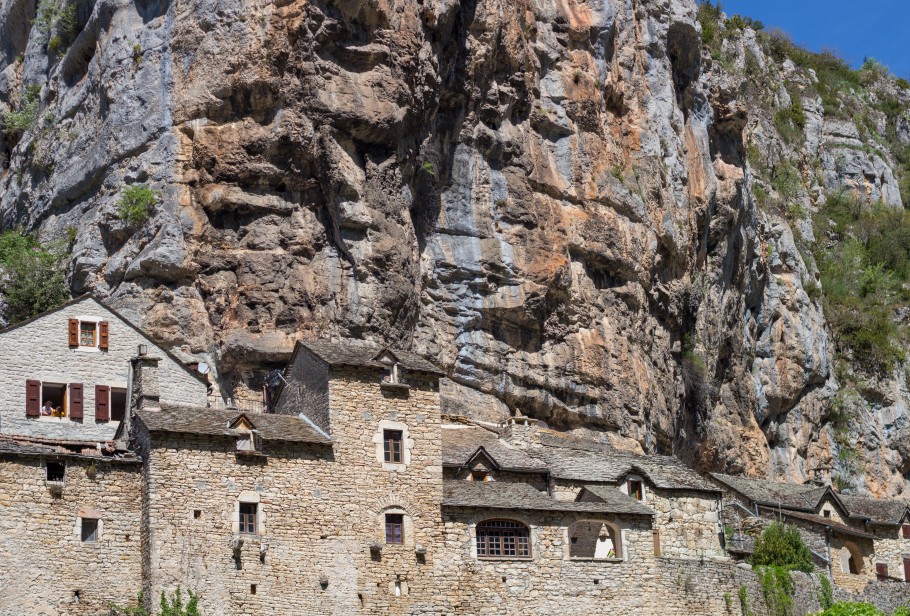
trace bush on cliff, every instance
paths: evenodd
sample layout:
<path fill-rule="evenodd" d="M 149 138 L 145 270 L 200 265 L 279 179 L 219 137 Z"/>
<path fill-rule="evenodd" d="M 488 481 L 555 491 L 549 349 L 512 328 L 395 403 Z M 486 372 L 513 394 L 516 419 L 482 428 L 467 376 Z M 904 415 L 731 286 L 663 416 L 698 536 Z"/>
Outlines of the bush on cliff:
<path fill-rule="evenodd" d="M 812 554 L 803 542 L 798 530 L 792 526 L 775 522 L 768 526 L 761 534 L 756 542 L 751 562 L 753 566 L 778 567 L 788 571 L 796 570 L 809 573 L 813 571 Z"/>
<path fill-rule="evenodd" d="M 40 244 L 34 236 L 15 231 L 8 231 L 0 234 L 0 292 L 3 302 L 3 316 L 7 322 L 11 324 L 25 320 L 61 304 L 70 297 L 65 281 L 65 252 L 57 246 Z"/>
<path fill-rule="evenodd" d="M 818 614 L 818 616 L 888 616 L 883 612 L 879 611 L 874 605 L 867 603 L 841 602 L 837 602 L 826 610 Z M 895 616 L 899 613 L 895 612 Z"/>

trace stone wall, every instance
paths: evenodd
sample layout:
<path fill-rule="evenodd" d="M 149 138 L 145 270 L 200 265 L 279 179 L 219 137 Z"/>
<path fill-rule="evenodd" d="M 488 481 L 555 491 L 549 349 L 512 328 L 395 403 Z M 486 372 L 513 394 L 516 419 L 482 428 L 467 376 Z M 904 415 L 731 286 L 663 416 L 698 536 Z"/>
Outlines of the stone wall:
<path fill-rule="evenodd" d="M 128 360 L 136 355 L 139 343 L 148 345 L 149 354 L 161 357 L 159 365 L 160 395 L 162 400 L 176 403 L 205 405 L 207 387 L 140 333 L 90 297 L 66 306 L 60 310 L 0 333 L 0 433 L 37 436 L 52 438 L 108 440 L 114 436 L 119 422 L 95 420 L 95 384 L 126 388 L 129 374 Z M 82 383 L 84 393 L 84 417 L 81 421 L 68 418 L 26 418 L 26 383 L 28 379 L 61 384 Z M 86 317 L 109 323 L 109 349 L 105 351 L 68 347 L 68 319 Z"/>
<path fill-rule="evenodd" d="M 721 527 L 719 523 L 719 512 L 720 502 L 718 496 L 708 493 L 680 490 L 667 490 L 656 488 L 646 483 L 642 503 L 656 511 L 654 527 L 660 531 L 661 552 L 664 556 L 684 558 L 711 558 L 725 556 L 721 541 Z M 561 479 L 553 479 L 551 489 L 554 496 L 561 500 L 574 500 L 582 488 L 588 483 Z M 627 486 L 623 485 L 612 486 L 625 492 Z"/>
<path fill-rule="evenodd" d="M 67 465 L 62 493 L 56 497 L 46 484 L 45 462 L 39 458 L 8 457 L 0 460 L 0 612 L 0 616 L 96 616 L 111 602 L 125 604 L 134 600 L 141 589 L 140 564 L 139 465 L 75 459 L 66 460 Z M 95 543 L 81 542 L 81 515 L 99 516 L 99 537 Z M 78 602 L 73 594 L 79 590 Z"/>
<path fill-rule="evenodd" d="M 205 591 L 201 604 L 204 614 L 371 614 L 438 613 L 432 570 L 443 533 L 439 512 L 442 495 L 439 399 L 435 382 L 423 382 L 411 376 L 409 391 L 388 390 L 378 387 L 378 374 L 346 369 L 334 371 L 329 393 L 333 447 L 266 443 L 267 460 L 245 461 L 234 455 L 234 441 L 194 437 L 153 435 L 146 445 L 147 468 L 146 489 L 149 557 L 146 575 L 151 596 L 178 586 Z M 385 421 L 405 425 L 410 463 L 389 469 L 377 457 L 377 438 Z M 259 498 L 263 528 L 261 537 L 244 541 L 237 560 L 232 544 L 237 503 L 240 498 Z M 404 545 L 384 545 L 384 515 L 387 510 L 404 513 L 406 536 Z M 418 545 L 428 548 L 425 557 L 416 553 Z M 379 553 L 370 550 L 373 542 L 382 547 Z"/>
<path fill-rule="evenodd" d="M 904 558 L 910 558 L 910 539 L 903 539 L 901 527 L 883 527 L 870 526 L 869 528 L 876 537 L 874 541 L 875 563 L 887 564 L 889 577 L 905 581 Z"/>

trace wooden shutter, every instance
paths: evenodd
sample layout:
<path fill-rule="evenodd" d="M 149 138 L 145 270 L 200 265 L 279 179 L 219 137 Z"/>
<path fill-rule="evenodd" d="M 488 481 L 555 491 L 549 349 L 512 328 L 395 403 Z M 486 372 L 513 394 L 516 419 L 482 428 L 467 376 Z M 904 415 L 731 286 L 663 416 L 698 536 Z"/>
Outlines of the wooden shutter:
<path fill-rule="evenodd" d="M 84 392 L 83 385 L 79 383 L 71 383 L 69 386 L 69 416 L 74 419 L 82 419 L 84 415 Z"/>
<path fill-rule="evenodd" d="M 26 380 L 26 416 L 40 416 L 41 400 L 41 382 L 36 380 Z"/>
<path fill-rule="evenodd" d="M 660 533 L 659 529 L 653 529 L 652 532 L 654 555 L 658 557 L 661 556 Z"/>
<path fill-rule="evenodd" d="M 96 385 L 95 390 L 95 420 L 108 421 L 110 418 L 110 404 L 109 387 L 102 385 Z"/>
<path fill-rule="evenodd" d="M 876 563 L 876 573 L 877 577 L 881 579 L 888 577 L 888 565 L 883 563 Z"/>
<path fill-rule="evenodd" d="M 910 558 L 904 558 L 903 560 L 904 572 L 904 576 L 905 582 L 910 582 Z"/>
<path fill-rule="evenodd" d="M 109 344 L 109 325 L 107 321 L 103 321 L 98 323 L 98 337 L 99 335 L 98 348 L 101 350 L 108 350 Z"/>
<path fill-rule="evenodd" d="M 69 319 L 68 324 L 68 342 L 70 347 L 79 347 L 79 323 L 78 319 Z"/>
<path fill-rule="evenodd" d="M 910 539 L 910 524 L 903 524 L 902 527 L 902 534 L 904 539 Z"/>

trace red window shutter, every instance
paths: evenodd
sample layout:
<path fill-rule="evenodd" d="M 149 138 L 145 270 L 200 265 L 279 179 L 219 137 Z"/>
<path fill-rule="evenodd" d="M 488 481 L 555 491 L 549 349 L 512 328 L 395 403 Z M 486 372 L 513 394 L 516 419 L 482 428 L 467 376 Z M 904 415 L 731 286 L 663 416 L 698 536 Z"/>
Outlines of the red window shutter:
<path fill-rule="evenodd" d="M 26 416 L 40 416 L 41 400 L 41 382 L 36 380 L 26 380 Z"/>
<path fill-rule="evenodd" d="M 903 562 L 904 570 L 905 582 L 910 582 L 910 558 L 904 558 Z"/>
<path fill-rule="evenodd" d="M 659 529 L 652 529 L 652 536 L 654 556 L 661 557 L 661 550 L 660 533 Z M 616 553 L 619 554 L 618 550 Z"/>
<path fill-rule="evenodd" d="M 103 321 L 98 323 L 98 329 L 99 341 L 98 346 L 100 350 L 108 350 L 109 342 L 109 325 L 107 321 Z"/>
<path fill-rule="evenodd" d="M 102 385 L 96 385 L 95 390 L 95 420 L 108 421 L 110 418 L 110 406 L 109 387 Z"/>
<path fill-rule="evenodd" d="M 84 394 L 83 385 L 79 383 L 71 383 L 69 386 L 69 416 L 74 419 L 81 419 L 84 415 Z"/>
<path fill-rule="evenodd" d="M 910 524 L 905 524 L 903 525 L 902 526 L 902 530 L 903 538 L 906 539 L 910 539 Z"/>
<path fill-rule="evenodd" d="M 888 578 L 888 564 L 878 563 L 876 565 L 876 575 L 880 578 Z"/>
<path fill-rule="evenodd" d="M 79 323 L 78 319 L 69 319 L 68 326 L 68 343 L 70 347 L 79 347 Z"/>

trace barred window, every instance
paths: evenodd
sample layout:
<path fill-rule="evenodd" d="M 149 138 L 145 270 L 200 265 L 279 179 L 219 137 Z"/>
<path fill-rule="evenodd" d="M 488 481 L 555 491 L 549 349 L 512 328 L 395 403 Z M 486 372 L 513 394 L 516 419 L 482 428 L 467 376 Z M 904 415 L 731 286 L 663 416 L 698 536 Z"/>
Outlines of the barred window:
<path fill-rule="evenodd" d="M 530 558 L 530 550 L 529 531 L 528 527 L 518 522 L 507 520 L 491 520 L 478 524 L 476 530 L 477 557 Z"/>

